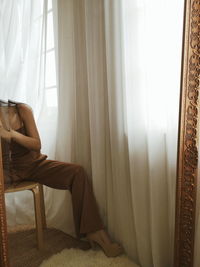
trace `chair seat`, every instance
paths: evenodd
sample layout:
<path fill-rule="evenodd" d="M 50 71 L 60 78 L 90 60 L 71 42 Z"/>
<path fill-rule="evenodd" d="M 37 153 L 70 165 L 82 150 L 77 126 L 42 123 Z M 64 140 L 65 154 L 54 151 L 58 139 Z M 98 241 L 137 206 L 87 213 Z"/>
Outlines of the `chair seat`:
<path fill-rule="evenodd" d="M 5 193 L 9 193 L 21 191 L 26 190 L 30 190 L 38 186 L 39 184 L 40 183 L 29 181 L 23 181 L 25 182 L 21 182 L 17 184 L 13 184 L 9 185 L 9 187 L 5 189 Z"/>

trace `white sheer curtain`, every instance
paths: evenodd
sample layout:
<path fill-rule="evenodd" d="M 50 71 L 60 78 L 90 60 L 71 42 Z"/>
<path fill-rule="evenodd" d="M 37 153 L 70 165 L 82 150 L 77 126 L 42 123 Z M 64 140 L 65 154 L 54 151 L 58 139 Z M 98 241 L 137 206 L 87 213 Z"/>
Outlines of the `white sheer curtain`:
<path fill-rule="evenodd" d="M 142 266 L 168 267 L 173 265 L 173 247 L 176 169 L 176 155 L 180 81 L 182 28 L 183 18 L 183 1 L 161 0 L 146 1 L 118 0 L 109 1 L 85 0 L 59 0 L 58 5 L 59 91 L 59 125 L 56 155 L 59 159 L 77 162 L 85 166 L 93 182 L 94 191 L 99 204 L 102 217 L 111 235 L 123 244 L 127 253 L 138 263 Z"/>
<path fill-rule="evenodd" d="M 4 1 L 0 0 L 0 7 L 0 98 L 5 100 L 10 99 L 28 104 L 32 107 L 42 140 L 42 152 L 46 154 L 53 159 L 55 158 L 56 129 L 57 125 L 57 108 L 56 95 L 53 86 L 49 86 L 51 82 L 55 83 L 56 74 L 51 72 L 55 67 L 54 61 L 52 55 L 53 33 L 52 29 L 47 27 L 53 21 L 48 22 L 49 18 L 48 15 L 51 11 L 52 7 L 52 1 L 48 0 L 8 0 Z M 45 187 L 45 196 L 46 212 L 48 225 L 60 228 L 73 234 L 74 230 L 72 222 L 72 215 L 71 205 L 67 208 L 65 203 L 67 203 L 66 192 L 55 190 Z M 6 200 L 8 225 L 13 226 L 19 224 L 27 224 L 34 223 L 34 217 L 33 198 L 30 192 L 21 192 L 13 194 L 6 194 Z M 52 67 L 46 66 L 46 61 Z"/>
<path fill-rule="evenodd" d="M 130 159 L 133 203 L 136 228 L 138 253 L 142 266 L 173 266 L 172 262 L 174 243 L 174 220 L 175 198 L 176 170 L 176 152 L 180 81 L 181 51 L 183 15 L 183 11 L 184 1 L 133 1 L 127 1 L 123 1 L 124 19 L 125 83 L 127 104 L 127 132 L 129 143 L 129 151 Z M 170 21 L 168 18 L 170 13 Z"/>
<path fill-rule="evenodd" d="M 26 101 L 32 106 L 34 110 L 41 106 L 41 102 L 43 98 L 43 89 L 42 91 L 44 80 L 43 74 L 44 68 L 44 57 L 42 57 L 43 42 L 42 38 L 45 30 L 45 21 L 43 15 L 43 1 L 35 1 L 32 5 L 32 1 L 10 1 L 1 1 L 1 36 L 0 40 L 1 44 L 1 62 L 0 60 L 1 68 L 1 98 L 6 99 L 10 97 L 14 99 L 19 99 L 19 101 Z"/>

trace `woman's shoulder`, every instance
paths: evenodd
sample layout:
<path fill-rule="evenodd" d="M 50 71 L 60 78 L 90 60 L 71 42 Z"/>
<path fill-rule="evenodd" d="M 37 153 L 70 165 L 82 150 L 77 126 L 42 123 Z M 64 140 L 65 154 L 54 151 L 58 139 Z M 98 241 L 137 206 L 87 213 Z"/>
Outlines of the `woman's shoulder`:
<path fill-rule="evenodd" d="M 22 103 L 18 103 L 17 106 L 18 111 L 21 117 L 24 118 L 27 116 L 29 116 L 33 114 L 32 109 L 28 104 Z"/>

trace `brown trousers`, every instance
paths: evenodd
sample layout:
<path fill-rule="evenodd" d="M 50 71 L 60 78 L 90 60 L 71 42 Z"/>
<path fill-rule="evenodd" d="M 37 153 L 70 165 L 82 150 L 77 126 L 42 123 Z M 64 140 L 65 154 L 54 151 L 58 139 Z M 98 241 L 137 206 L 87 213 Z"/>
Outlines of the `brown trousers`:
<path fill-rule="evenodd" d="M 84 237 L 87 233 L 96 231 L 104 228 L 104 227 L 99 214 L 97 204 L 93 192 L 92 187 L 85 171 L 81 166 L 75 164 L 67 163 L 51 160 L 44 160 L 35 165 L 31 172 L 29 172 L 28 180 L 39 182 L 41 184 L 57 189 L 66 189 L 71 191 L 72 197 L 73 214 L 74 218 L 75 228 L 76 234 L 78 238 Z"/>

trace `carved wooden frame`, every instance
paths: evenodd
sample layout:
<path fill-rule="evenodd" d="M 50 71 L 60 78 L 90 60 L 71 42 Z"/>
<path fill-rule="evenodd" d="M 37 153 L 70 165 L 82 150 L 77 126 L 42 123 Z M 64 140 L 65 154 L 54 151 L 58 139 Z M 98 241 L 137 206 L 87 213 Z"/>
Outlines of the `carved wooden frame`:
<path fill-rule="evenodd" d="M 177 173 L 177 184 L 176 207 L 175 247 L 174 266 L 177 267 L 193 267 L 194 249 L 195 225 L 196 198 L 198 167 L 198 147 L 199 123 L 198 119 L 199 107 L 199 89 L 200 67 L 200 0 L 185 0 L 183 47 L 182 67 L 181 88 L 179 134 L 178 154 Z"/>
<path fill-rule="evenodd" d="M 2 162 L 2 154 L 1 141 L 1 137 L 0 140 L 0 267 L 9 267 L 8 247 L 7 225 L 6 216 L 5 202 L 4 185 L 3 167 Z"/>

